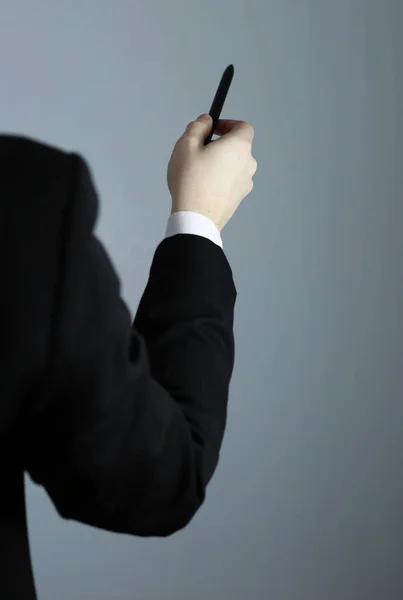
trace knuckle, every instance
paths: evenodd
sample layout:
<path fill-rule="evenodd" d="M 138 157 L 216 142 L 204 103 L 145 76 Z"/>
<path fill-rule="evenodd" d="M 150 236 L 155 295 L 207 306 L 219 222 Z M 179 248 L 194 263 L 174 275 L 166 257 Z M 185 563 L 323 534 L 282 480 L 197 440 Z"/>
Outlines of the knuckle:
<path fill-rule="evenodd" d="M 198 130 L 201 128 L 202 124 L 197 122 L 193 122 L 189 123 L 182 137 L 182 139 L 187 140 L 188 142 L 192 140 L 198 134 Z"/>
<path fill-rule="evenodd" d="M 193 121 L 189 123 L 187 127 L 187 131 L 192 132 L 197 131 L 199 127 L 203 124 L 197 121 Z"/>
<path fill-rule="evenodd" d="M 192 135 L 191 131 L 187 131 L 182 137 L 181 140 L 181 144 L 188 145 L 192 143 L 194 139 L 193 135 Z"/>
<path fill-rule="evenodd" d="M 246 160 L 251 156 L 252 149 L 252 145 L 250 139 L 246 137 L 243 137 L 239 139 L 239 141 L 240 147 Z"/>
<path fill-rule="evenodd" d="M 243 121 L 242 120 L 242 125 L 246 132 L 247 130 L 249 134 L 253 139 L 255 132 L 255 131 L 252 125 L 247 122 Z"/>
<path fill-rule="evenodd" d="M 181 139 L 185 139 L 186 138 L 190 135 L 191 135 L 192 131 L 192 127 L 193 123 L 189 123 L 186 128 L 182 136 L 181 135 Z"/>

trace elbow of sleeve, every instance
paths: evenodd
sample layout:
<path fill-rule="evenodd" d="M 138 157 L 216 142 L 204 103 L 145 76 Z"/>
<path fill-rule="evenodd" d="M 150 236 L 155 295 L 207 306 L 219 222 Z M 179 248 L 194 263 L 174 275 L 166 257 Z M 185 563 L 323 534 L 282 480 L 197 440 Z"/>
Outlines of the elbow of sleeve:
<path fill-rule="evenodd" d="M 197 491 L 193 489 L 188 491 L 185 495 L 172 503 L 159 502 L 151 509 L 150 505 L 142 510 L 135 511 L 127 521 L 126 526 L 129 534 L 145 537 L 169 537 L 179 532 L 187 527 L 191 522 L 203 504 L 205 499 L 205 489 Z"/>
<path fill-rule="evenodd" d="M 127 501 L 115 498 L 106 499 L 107 494 L 100 494 L 74 498 L 72 494 L 68 495 L 53 495 L 52 499 L 59 516 L 64 519 L 77 521 L 109 531 L 143 537 L 159 537 L 163 538 L 171 536 L 187 527 L 203 504 L 205 499 L 205 488 L 200 481 L 197 486 L 194 481 L 182 488 L 182 492 L 173 499 L 169 500 L 164 495 L 161 488 L 157 494 L 146 493 L 140 505 L 135 500 L 129 508 Z"/>
<path fill-rule="evenodd" d="M 215 470 L 218 460 L 218 453 L 212 448 L 208 447 L 208 452 L 201 450 L 203 444 L 197 444 L 193 457 L 181 474 L 176 474 L 177 480 L 175 485 L 164 474 L 165 484 L 156 485 L 153 492 L 145 493 L 140 507 L 133 508 L 127 523 L 130 528 L 129 533 L 147 537 L 168 537 L 184 529 L 189 525 L 205 502 L 207 486 Z"/>
<path fill-rule="evenodd" d="M 205 502 L 206 494 L 206 488 L 214 473 L 218 460 L 218 453 L 211 451 L 207 457 L 205 453 L 199 464 L 199 468 L 191 470 L 192 475 L 188 478 L 187 485 L 182 486 L 182 491 L 177 497 L 175 501 L 163 503 L 150 513 L 150 518 L 148 522 L 149 527 L 148 532 L 144 534 L 148 536 L 168 537 L 184 529 L 189 525 Z"/>
<path fill-rule="evenodd" d="M 49 481 L 46 488 L 60 517 L 67 520 L 73 520 L 110 531 L 143 537 L 168 537 L 182 530 L 188 526 L 204 503 L 206 495 L 206 488 L 217 463 L 216 452 L 195 452 L 184 468 L 174 476 L 175 484 L 169 473 L 169 469 L 155 469 L 150 482 L 134 480 L 127 485 L 128 478 L 120 478 L 120 484 L 110 474 L 101 481 L 88 477 L 63 478 L 62 482 L 58 479 L 60 485 L 54 485 L 54 480 Z M 149 471 L 153 470 L 151 465 Z"/>
<path fill-rule="evenodd" d="M 168 537 L 182 530 L 188 526 L 204 502 L 204 496 L 197 495 L 180 502 L 173 507 L 161 504 L 151 511 L 149 507 L 143 510 L 138 508 L 133 510 L 121 510 L 112 504 L 102 503 L 102 506 L 96 504 L 75 506 L 67 502 L 54 502 L 55 508 L 60 517 L 66 520 L 72 520 L 109 531 L 144 537 Z"/>
<path fill-rule="evenodd" d="M 201 499 L 200 497 L 194 498 L 193 502 L 180 507 L 175 511 L 166 513 L 166 517 L 162 521 L 158 529 L 159 533 L 154 534 L 160 537 L 169 537 L 183 530 L 190 524 L 204 502 L 204 495 Z"/>
<path fill-rule="evenodd" d="M 159 495 L 158 501 L 154 503 L 149 496 L 143 510 L 133 516 L 132 534 L 149 537 L 168 537 L 184 529 L 189 525 L 205 502 L 206 494 L 206 488 L 214 473 L 218 460 L 218 455 L 212 451 L 206 462 L 206 455 L 199 464 L 199 468 L 191 469 L 187 477 L 185 477 L 179 493 L 175 495 L 175 499 L 162 501 L 163 494 Z"/>

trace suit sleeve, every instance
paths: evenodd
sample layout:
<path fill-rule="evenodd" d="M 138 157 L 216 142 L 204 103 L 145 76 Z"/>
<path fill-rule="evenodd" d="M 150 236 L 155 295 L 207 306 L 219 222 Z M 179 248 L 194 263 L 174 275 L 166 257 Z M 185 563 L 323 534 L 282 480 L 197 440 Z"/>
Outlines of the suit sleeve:
<path fill-rule="evenodd" d="M 66 209 L 58 287 L 55 292 L 53 324 L 49 344 L 49 368 L 38 393 L 27 439 L 27 469 L 33 481 L 44 486 L 61 516 L 112 531 L 145 536 L 167 536 L 185 527 L 203 503 L 207 485 L 216 469 L 225 428 L 229 388 L 234 362 L 233 316 L 236 295 L 231 270 L 222 249 L 208 239 L 183 233 L 164 240 L 155 251 L 147 285 L 133 323 L 128 310 L 120 295 L 120 282 L 102 245 L 93 232 L 99 204 L 88 167 L 81 157 L 71 155 L 73 189 L 71 201 Z"/>

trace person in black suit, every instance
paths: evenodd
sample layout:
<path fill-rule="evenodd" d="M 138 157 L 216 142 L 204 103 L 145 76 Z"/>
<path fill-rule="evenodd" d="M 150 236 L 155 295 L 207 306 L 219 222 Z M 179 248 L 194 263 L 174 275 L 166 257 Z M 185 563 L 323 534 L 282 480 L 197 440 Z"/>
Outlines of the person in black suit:
<path fill-rule="evenodd" d="M 216 468 L 225 428 L 229 386 L 234 364 L 233 317 L 236 293 L 232 272 L 222 248 L 220 232 L 252 188 L 257 164 L 252 155 L 253 128 L 241 121 L 220 121 L 215 132 L 221 137 L 206 147 L 203 143 L 212 128 L 212 118 L 203 115 L 189 125 L 176 144 L 168 168 L 168 182 L 173 204 L 165 238 L 156 249 L 147 284 L 133 322 L 120 293 L 120 282 L 102 245 L 94 234 L 99 202 L 88 165 L 78 154 L 67 153 L 31 139 L 8 135 L 0 136 L 1 392 L 0 417 L 0 597 L 4 600 L 34 600 L 36 596 L 29 551 L 24 488 L 24 472 L 45 488 L 60 516 L 114 532 L 143 536 L 168 536 L 187 526 L 204 501 L 206 487 Z"/>

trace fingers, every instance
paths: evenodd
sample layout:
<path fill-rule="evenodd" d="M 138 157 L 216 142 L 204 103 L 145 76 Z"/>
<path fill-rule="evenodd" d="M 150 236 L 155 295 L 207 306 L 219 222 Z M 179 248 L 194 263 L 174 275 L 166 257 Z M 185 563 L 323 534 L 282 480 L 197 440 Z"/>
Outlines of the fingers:
<path fill-rule="evenodd" d="M 188 124 L 182 137 L 189 138 L 194 141 L 202 145 L 211 131 L 212 125 L 212 119 L 210 115 L 205 114 L 200 116 L 197 120 L 193 121 Z"/>
<path fill-rule="evenodd" d="M 210 134 L 213 123 L 212 117 L 208 114 L 204 114 L 199 116 L 196 120 L 189 123 L 186 128 L 183 134 L 176 142 L 174 151 L 181 145 L 185 144 L 189 150 L 203 147 L 207 136 Z M 218 136 L 236 136 L 236 138 L 245 140 L 248 144 L 252 144 L 254 137 L 254 128 L 246 122 L 241 120 L 235 120 L 226 119 L 219 120 L 214 132 Z M 255 160 L 256 164 L 252 164 L 252 169 L 255 173 L 257 165 Z"/>
<path fill-rule="evenodd" d="M 215 129 L 214 133 L 219 136 L 227 135 L 231 133 L 244 136 L 252 143 L 254 136 L 254 131 L 253 127 L 244 121 L 238 120 L 228 120 L 219 120 Z"/>
<path fill-rule="evenodd" d="M 216 126 L 214 134 L 219 135 L 224 135 L 230 132 L 235 126 L 240 124 L 244 122 L 240 120 L 234 120 L 227 119 L 223 120 L 219 120 Z"/>
<path fill-rule="evenodd" d="M 252 143 L 254 136 L 254 128 L 246 122 L 241 120 L 235 120 L 225 119 L 223 120 L 219 120 L 214 131 L 217 136 L 232 135 L 236 135 L 244 138 Z M 212 119 L 210 115 L 205 114 L 188 124 L 181 139 L 185 138 L 200 144 L 202 144 L 211 131 L 212 123 Z"/>

